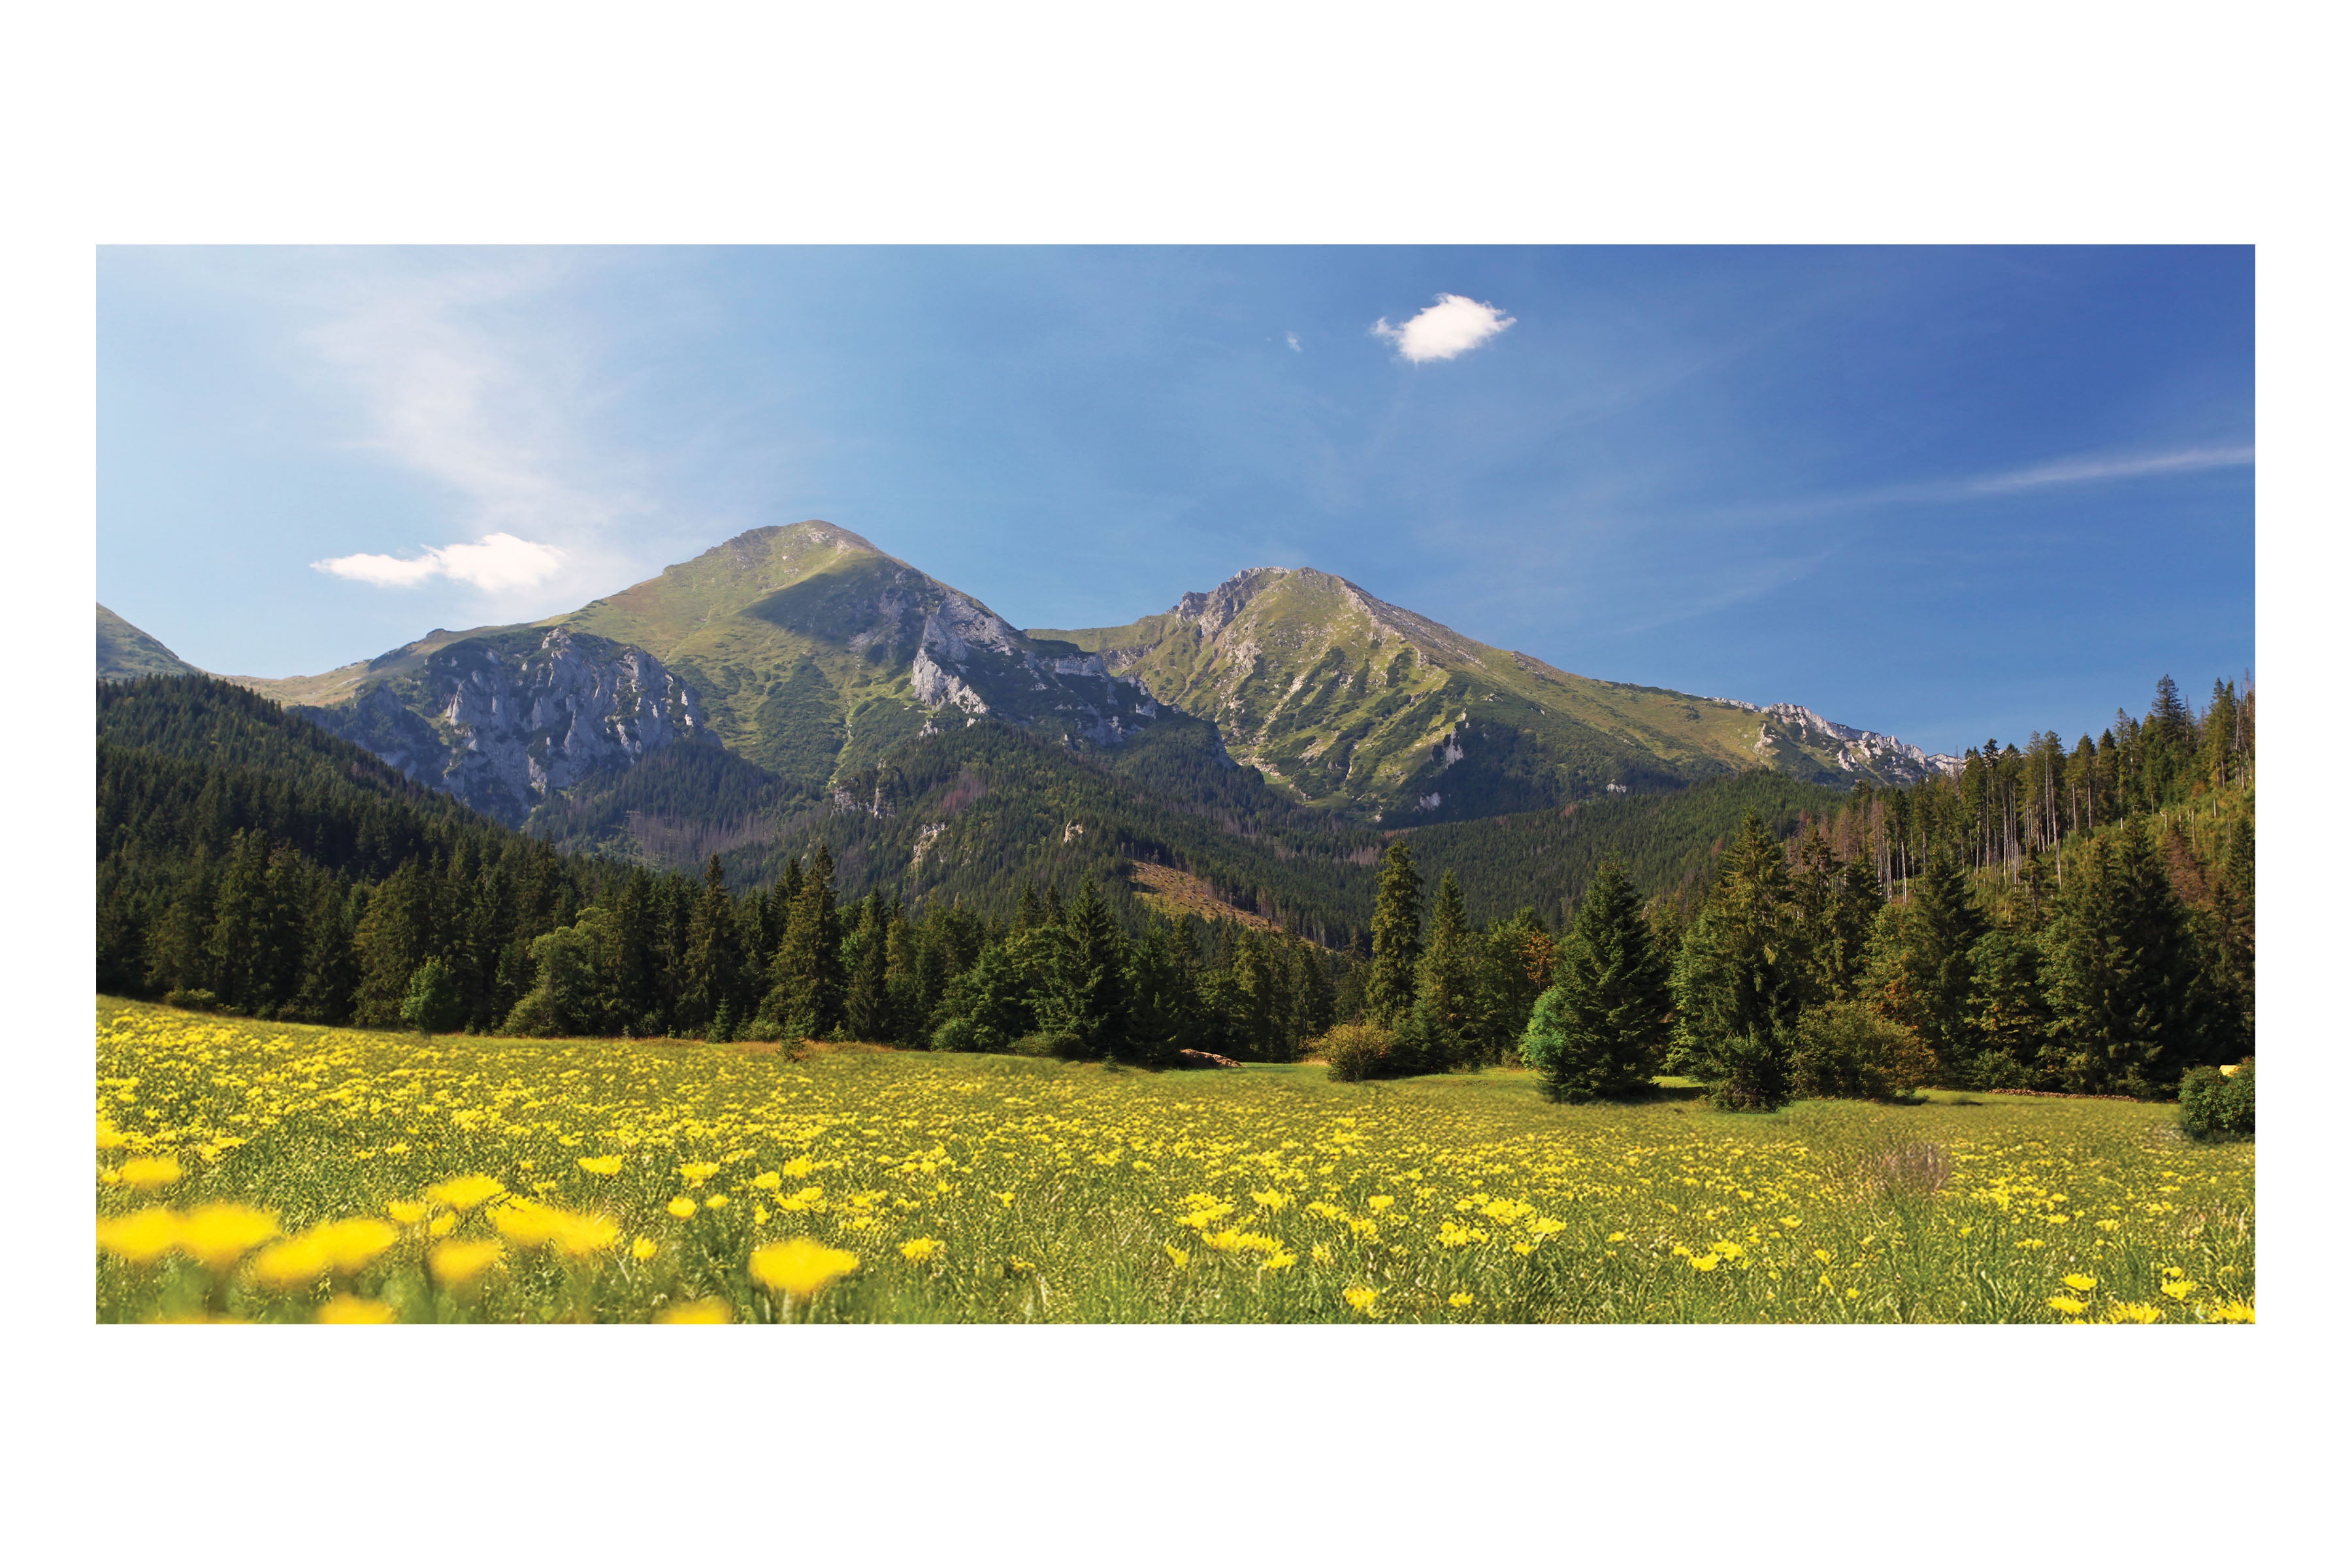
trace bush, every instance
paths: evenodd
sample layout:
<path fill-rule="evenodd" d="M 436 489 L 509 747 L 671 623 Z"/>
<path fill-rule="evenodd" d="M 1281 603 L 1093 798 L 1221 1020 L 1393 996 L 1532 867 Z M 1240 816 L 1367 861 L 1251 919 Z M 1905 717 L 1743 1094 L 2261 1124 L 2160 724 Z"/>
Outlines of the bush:
<path fill-rule="evenodd" d="M 2253 1063 L 2249 1061 L 2231 1070 L 2206 1067 L 2195 1068 L 2184 1076 L 2179 1088 L 2180 1126 L 2188 1136 L 2201 1141 L 2221 1141 L 2253 1137 L 2255 1131 L 2255 1079 Z"/>
<path fill-rule="evenodd" d="M 1009 1047 L 1012 1054 L 1034 1058 L 1057 1058 L 1066 1059 L 1082 1059 L 1088 1054 L 1084 1041 L 1068 1031 L 1040 1030 L 1021 1037 L 1012 1041 Z"/>
<path fill-rule="evenodd" d="M 1790 1069 L 1794 1092 L 1806 1098 L 1842 1098 L 1883 1100 L 1894 1099 L 1913 1087 L 1918 1052 L 1914 1047 L 1914 1031 L 1884 1017 L 1864 1002 L 1846 1001 L 1818 1005 L 1801 1015 Z"/>
<path fill-rule="evenodd" d="M 1336 1082 L 1354 1082 L 1374 1078 L 1395 1076 L 1410 1069 L 1395 1032 L 1378 1025 L 1365 1023 L 1339 1026 L 1307 1046 L 1307 1054 L 1320 1057 L 1328 1065 L 1329 1078 Z"/>

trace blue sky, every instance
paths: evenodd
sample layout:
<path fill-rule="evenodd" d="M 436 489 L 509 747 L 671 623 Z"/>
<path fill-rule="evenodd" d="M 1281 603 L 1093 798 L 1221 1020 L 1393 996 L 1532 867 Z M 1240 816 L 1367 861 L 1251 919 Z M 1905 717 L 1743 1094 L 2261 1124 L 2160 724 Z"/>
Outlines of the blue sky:
<path fill-rule="evenodd" d="M 1496 248 L 353 250 L 106 247 L 99 255 L 99 596 L 199 666 L 232 674 L 306 674 L 378 653 L 431 629 L 538 617 L 613 591 L 751 526 L 821 517 L 853 530 L 1029 627 L 1124 623 L 1253 564 L 1317 565 L 1476 637 L 1589 675 L 1762 702 L 1785 700 L 1942 751 L 2046 726 L 2093 731 L 2169 670 L 2193 700 L 2253 664 L 2253 259 L 2251 248 L 1770 249 Z"/>

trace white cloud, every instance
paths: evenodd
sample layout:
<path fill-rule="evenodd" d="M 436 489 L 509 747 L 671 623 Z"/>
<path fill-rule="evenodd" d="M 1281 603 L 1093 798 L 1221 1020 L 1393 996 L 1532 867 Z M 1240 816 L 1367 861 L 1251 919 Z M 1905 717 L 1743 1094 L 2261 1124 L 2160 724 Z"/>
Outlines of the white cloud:
<path fill-rule="evenodd" d="M 1370 328 L 1372 334 L 1396 344 L 1401 357 L 1413 363 L 1454 358 L 1476 348 L 1516 321 L 1495 306 L 1454 294 L 1440 294 L 1437 301 L 1400 326 L 1392 326 L 1384 316 Z"/>
<path fill-rule="evenodd" d="M 1286 345 L 1294 352 L 1303 352 L 1297 334 L 1294 332 L 1286 332 Z"/>
<path fill-rule="evenodd" d="M 310 563 L 314 569 L 344 578 L 387 587 L 416 587 L 436 577 L 460 583 L 489 595 L 533 588 L 552 577 L 561 567 L 564 552 L 499 531 L 472 542 L 424 548 L 422 555 L 408 559 L 373 553 L 358 553 Z"/>
<path fill-rule="evenodd" d="M 2141 477 L 2252 464 L 2256 451 L 2252 446 L 2188 448 L 2170 452 L 2135 456 L 2093 458 L 2060 460 L 1977 480 L 1966 488 L 1972 493 L 2000 493 L 2053 485 Z"/>

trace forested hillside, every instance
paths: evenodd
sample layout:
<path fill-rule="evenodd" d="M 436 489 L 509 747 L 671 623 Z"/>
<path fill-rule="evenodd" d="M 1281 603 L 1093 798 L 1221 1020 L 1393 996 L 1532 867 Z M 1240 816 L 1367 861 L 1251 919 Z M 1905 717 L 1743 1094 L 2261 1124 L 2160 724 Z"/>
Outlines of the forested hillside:
<path fill-rule="evenodd" d="M 1769 1104 L 1791 1092 L 1881 1092 L 1921 1082 L 2166 1093 L 2183 1069 L 2252 1048 L 2254 700 L 2222 682 L 2200 715 L 2165 680 L 2150 710 L 2068 751 L 2053 734 L 1970 751 L 1958 773 L 1847 794 L 1760 771 L 1657 795 L 1388 834 L 1317 816 L 1220 761 L 1205 726 L 1171 725 L 1145 750 L 1078 751 L 1037 731 L 986 722 L 908 741 L 811 807 L 714 745 L 681 745 L 596 810 L 542 811 L 534 827 L 605 844 L 626 812 L 659 816 L 667 770 L 702 770 L 677 787 L 740 803 L 741 841 L 708 843 L 699 878 L 572 851 L 495 824 L 253 693 L 200 675 L 100 686 L 97 979 L 101 990 L 292 1019 L 526 1032 L 782 1037 L 834 1033 L 947 1049 L 1020 1049 L 1162 1062 L 1182 1049 L 1287 1060 L 1335 1023 L 1363 1018 L 1399 1042 L 1391 1066 L 1438 1069 L 1501 1060 L 1574 1013 L 1579 986 L 1609 985 L 1624 1062 L 1696 1072 L 1738 1103 Z M 1157 914 L 1135 893 L 1137 863 L 1179 869 L 1271 927 Z"/>

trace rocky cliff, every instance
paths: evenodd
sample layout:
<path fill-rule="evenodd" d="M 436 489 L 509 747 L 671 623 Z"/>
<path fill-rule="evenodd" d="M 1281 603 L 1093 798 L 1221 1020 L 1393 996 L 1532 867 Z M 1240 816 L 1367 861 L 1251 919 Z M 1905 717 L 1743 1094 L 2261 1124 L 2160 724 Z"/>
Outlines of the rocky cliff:
<path fill-rule="evenodd" d="M 707 731 L 696 693 L 650 653 L 608 639 L 560 627 L 498 633 L 439 646 L 414 666 L 362 684 L 347 701 L 298 709 L 306 718 L 379 755 L 411 776 L 444 789 L 499 821 L 517 826 L 552 794 L 628 767 L 654 752 L 698 738 Z"/>

